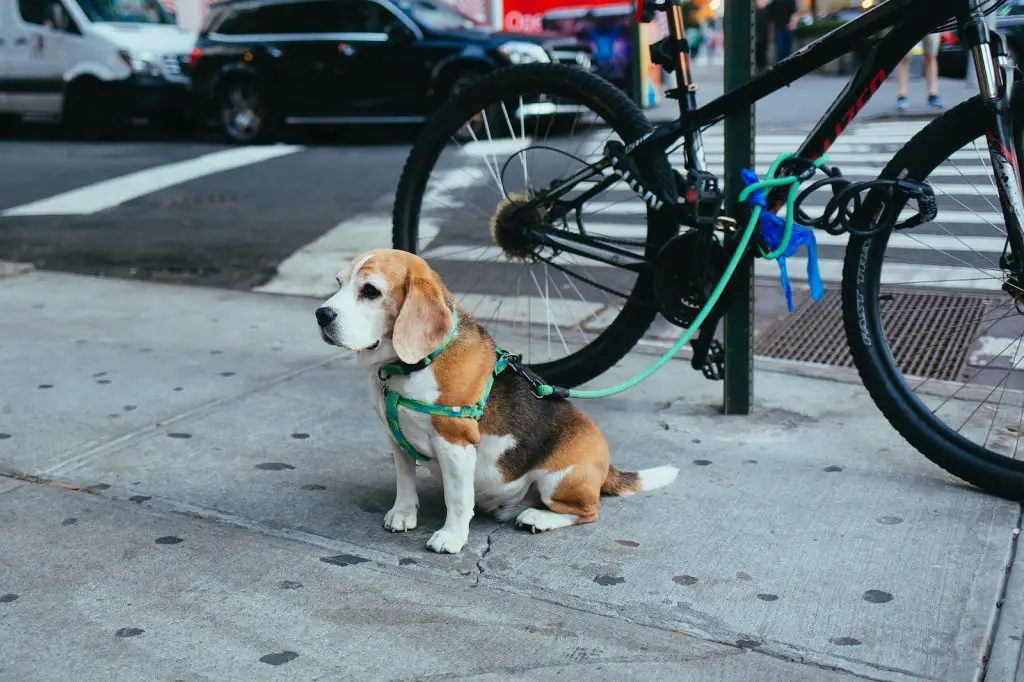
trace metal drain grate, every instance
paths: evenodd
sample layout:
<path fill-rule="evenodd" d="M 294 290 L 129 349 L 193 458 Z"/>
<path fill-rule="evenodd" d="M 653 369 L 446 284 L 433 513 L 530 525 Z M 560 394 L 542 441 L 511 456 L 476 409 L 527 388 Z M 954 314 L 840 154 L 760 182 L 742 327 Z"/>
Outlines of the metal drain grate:
<path fill-rule="evenodd" d="M 883 302 L 883 329 L 889 341 L 891 352 L 901 372 L 906 376 L 951 380 L 960 378 L 990 298 L 973 294 L 918 292 L 887 292 L 889 300 Z M 853 367 L 842 321 L 841 294 L 837 291 L 828 291 L 817 304 L 809 298 L 792 313 L 770 326 L 756 342 L 755 353 L 767 357 L 841 367 Z"/>

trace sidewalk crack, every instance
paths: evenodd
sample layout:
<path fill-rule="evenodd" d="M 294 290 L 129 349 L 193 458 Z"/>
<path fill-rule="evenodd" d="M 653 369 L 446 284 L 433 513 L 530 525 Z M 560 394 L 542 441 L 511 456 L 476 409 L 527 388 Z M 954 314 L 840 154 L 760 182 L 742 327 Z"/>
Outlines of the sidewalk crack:
<path fill-rule="evenodd" d="M 993 614 L 988 625 L 984 649 L 982 655 L 978 674 L 975 679 L 981 682 L 987 679 L 988 667 L 999 629 L 1003 605 L 1005 600 L 1013 567 L 1017 554 L 1019 537 L 1024 516 L 1024 506 L 1020 506 L 1018 510 L 1015 526 L 1012 530 L 1003 575 L 1001 576 L 993 608 Z"/>
<path fill-rule="evenodd" d="M 500 527 L 488 532 L 486 539 L 486 545 L 476 564 L 477 573 L 475 578 L 474 587 L 478 587 L 485 571 L 483 563 L 490 552 L 492 548 L 493 535 L 499 531 Z"/>

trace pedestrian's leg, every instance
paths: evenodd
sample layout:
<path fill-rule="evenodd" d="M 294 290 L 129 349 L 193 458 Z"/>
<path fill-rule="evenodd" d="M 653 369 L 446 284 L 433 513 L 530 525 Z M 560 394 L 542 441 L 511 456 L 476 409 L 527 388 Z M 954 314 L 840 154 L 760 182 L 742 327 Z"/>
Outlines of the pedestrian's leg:
<path fill-rule="evenodd" d="M 897 109 L 901 111 L 905 110 L 907 105 L 907 98 L 909 75 L 909 67 L 912 55 L 908 54 L 900 62 L 896 68 L 896 75 L 898 92 L 897 101 Z"/>
<path fill-rule="evenodd" d="M 932 106 L 941 107 L 942 105 L 938 92 L 938 68 L 937 55 L 925 55 L 925 76 L 928 94 L 928 103 Z"/>
<path fill-rule="evenodd" d="M 768 34 L 767 21 L 759 20 L 756 26 L 755 51 L 755 57 L 756 67 L 758 71 L 764 70 L 767 66 Z"/>
<path fill-rule="evenodd" d="M 792 50 L 792 32 L 784 25 L 780 25 L 776 27 L 776 61 L 780 61 L 790 55 Z"/>
<path fill-rule="evenodd" d="M 938 92 L 938 63 L 937 59 L 939 44 L 939 36 L 936 34 L 928 34 L 923 41 L 924 53 L 925 77 L 929 105 L 936 107 L 941 107 L 942 105 Z"/>

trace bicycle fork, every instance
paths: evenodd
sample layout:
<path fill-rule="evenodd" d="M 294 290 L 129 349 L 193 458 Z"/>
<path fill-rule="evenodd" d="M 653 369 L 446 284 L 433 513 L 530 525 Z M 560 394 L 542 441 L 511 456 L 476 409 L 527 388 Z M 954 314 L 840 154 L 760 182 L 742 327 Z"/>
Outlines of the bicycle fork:
<path fill-rule="evenodd" d="M 974 64 L 981 100 L 985 108 L 986 124 L 986 139 L 1001 208 L 1005 222 L 1010 250 L 1000 258 L 1000 267 L 1009 275 L 1002 288 L 1016 300 L 1024 300 L 1024 202 L 1019 164 L 1019 142 L 1014 114 L 1017 97 L 1024 97 L 1024 92 L 1015 86 L 1002 35 L 989 30 L 980 11 L 973 9 L 970 18 L 960 29 L 965 46 L 969 48 Z"/>

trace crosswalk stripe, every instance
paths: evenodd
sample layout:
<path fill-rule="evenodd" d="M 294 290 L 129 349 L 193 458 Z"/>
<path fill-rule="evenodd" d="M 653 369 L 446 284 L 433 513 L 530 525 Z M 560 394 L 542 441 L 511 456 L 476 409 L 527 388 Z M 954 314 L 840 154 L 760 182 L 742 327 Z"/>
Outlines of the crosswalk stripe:
<path fill-rule="evenodd" d="M 998 197 L 996 189 L 990 182 L 968 183 L 942 183 L 928 182 L 937 195 L 960 196 Z M 624 183 L 619 182 L 605 189 L 599 196 L 603 196 L 607 193 L 633 194 L 632 190 Z M 845 179 L 857 183 L 875 179 L 879 173 L 856 175 L 848 173 L 844 170 L 843 175 Z M 805 202 L 822 197 L 832 198 L 830 186 L 824 186 L 815 192 L 809 195 Z M 598 182 L 586 181 L 576 185 L 573 190 L 586 191 L 596 186 Z M 724 192 L 728 188 L 723 181 L 719 188 Z M 828 200 L 821 200 L 822 205 Z M 824 179 L 823 175 L 817 179 Z"/>
<path fill-rule="evenodd" d="M 335 275 L 342 266 L 360 253 L 373 248 L 391 246 L 392 218 L 386 214 L 358 215 L 343 221 L 314 241 L 307 244 L 290 255 L 277 266 L 274 277 L 264 284 L 253 288 L 257 292 L 290 295 L 328 296 L 336 289 Z M 484 169 L 454 168 L 440 173 L 439 186 L 431 189 L 424 198 L 424 203 L 435 202 L 455 208 L 460 206 L 460 196 L 464 190 L 483 181 L 485 177 Z M 440 232 L 440 226 L 428 216 L 423 216 L 419 225 L 421 248 L 427 247 Z"/>
<path fill-rule="evenodd" d="M 978 268 L 962 266 L 943 266 L 896 263 L 883 263 L 881 281 L 883 285 L 898 285 L 929 288 L 944 288 L 999 292 L 1003 281 L 1002 270 L 991 268 Z M 838 283 L 842 281 L 843 260 L 839 259 L 828 259 L 818 258 L 819 270 L 823 282 Z M 808 280 L 806 269 L 808 259 L 801 257 L 789 257 L 786 263 L 790 280 L 804 282 Z M 755 262 L 755 276 L 779 278 L 779 267 L 777 263 L 758 258 Z"/>
<path fill-rule="evenodd" d="M 549 323 L 563 328 L 586 324 L 592 318 L 600 313 L 604 304 L 594 301 L 574 300 L 555 295 L 546 298 L 539 296 L 491 296 L 469 293 L 458 293 L 457 297 L 460 304 L 473 311 L 476 316 L 483 320 L 494 320 L 509 323 L 529 323 L 542 324 Z"/>
<path fill-rule="evenodd" d="M 982 367 L 989 366 L 998 359 L 1005 359 L 1007 365 L 1012 365 L 1014 369 L 1021 369 L 1024 362 L 1024 339 L 1018 338 L 999 337 L 983 335 L 979 337 L 973 347 L 968 361 L 970 365 Z"/>
<path fill-rule="evenodd" d="M 43 199 L 0 211 L 0 217 L 58 215 L 88 215 L 117 206 L 131 200 L 180 184 L 217 173 L 251 165 L 298 152 L 304 147 L 280 144 L 262 147 L 258 146 L 224 150 L 183 161 L 153 167 L 96 183 Z"/>
<path fill-rule="evenodd" d="M 901 234 L 889 242 L 889 249 L 921 251 L 930 250 L 946 254 L 961 253 L 999 254 L 1006 243 L 1006 239 L 1001 237 L 961 237 L 950 235 L 923 234 L 919 235 Z M 428 259 L 470 263 L 475 262 L 507 262 L 506 257 L 500 246 L 492 245 L 447 244 L 422 250 L 423 257 Z M 568 266 L 603 268 L 612 266 L 571 254 L 562 253 L 550 260 L 556 264 Z M 848 242 L 848 235 L 836 235 L 815 231 L 815 241 L 818 247 L 834 247 L 845 248 Z M 623 226 L 622 232 L 614 233 L 614 237 L 624 237 L 625 227 L 636 228 L 635 238 L 643 238 L 645 234 L 640 232 L 641 226 Z M 596 233 L 612 237 L 611 233 Z"/>
<path fill-rule="evenodd" d="M 646 215 L 647 209 L 646 205 L 639 201 L 602 202 L 594 201 L 585 204 L 583 216 L 587 220 L 592 221 L 599 216 Z M 1000 225 L 1004 224 L 1002 214 L 989 211 L 980 211 L 940 210 L 937 220 L 943 223 L 966 224 L 975 225 L 979 224 Z M 900 215 L 900 221 L 917 214 L 917 210 L 903 210 Z M 585 221 L 584 226 L 591 227 L 589 223 Z M 779 215 L 785 215 L 781 211 Z"/>

